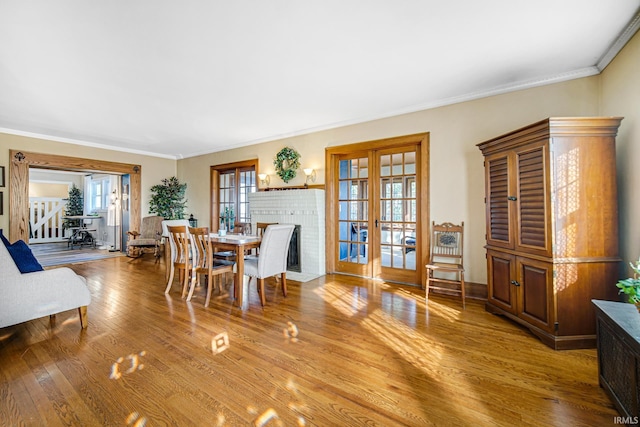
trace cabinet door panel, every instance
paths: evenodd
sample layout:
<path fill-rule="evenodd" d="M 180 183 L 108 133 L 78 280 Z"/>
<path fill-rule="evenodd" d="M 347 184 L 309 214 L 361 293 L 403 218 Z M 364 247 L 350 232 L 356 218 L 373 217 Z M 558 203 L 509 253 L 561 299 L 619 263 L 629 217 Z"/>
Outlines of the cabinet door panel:
<path fill-rule="evenodd" d="M 511 203 L 508 198 L 512 189 L 509 172 L 509 157 L 505 154 L 500 154 L 487 157 L 485 169 L 486 179 L 486 204 L 487 226 L 487 243 L 490 245 L 508 248 L 513 248 L 513 244 L 512 221 L 511 217 L 512 213 Z"/>
<path fill-rule="evenodd" d="M 496 306 L 515 314 L 516 312 L 516 305 L 515 289 L 511 282 L 515 276 L 515 258 L 511 255 L 499 252 L 489 251 L 487 252 L 489 284 L 488 285 L 488 295 L 489 301 Z"/>
<path fill-rule="evenodd" d="M 519 296 L 520 317 L 548 332 L 552 332 L 555 317 L 553 314 L 553 303 L 554 299 L 553 290 L 553 264 L 524 258 L 518 258 L 517 262 L 518 276 L 518 281 L 520 285 Z"/>
<path fill-rule="evenodd" d="M 524 150 L 516 151 L 516 160 L 518 187 L 517 206 L 517 226 L 516 249 L 522 251 L 546 255 L 550 254 L 550 238 L 547 225 L 548 194 L 547 183 L 547 169 L 548 159 L 545 140 L 528 147 Z"/>

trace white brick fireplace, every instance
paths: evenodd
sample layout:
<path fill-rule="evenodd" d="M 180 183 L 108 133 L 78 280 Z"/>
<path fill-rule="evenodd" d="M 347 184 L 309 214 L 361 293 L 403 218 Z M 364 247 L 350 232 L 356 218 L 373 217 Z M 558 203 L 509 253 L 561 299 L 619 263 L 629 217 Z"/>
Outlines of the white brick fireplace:
<path fill-rule="evenodd" d="M 293 280 L 304 282 L 325 274 L 325 191 L 320 189 L 301 189 L 295 190 L 261 191 L 249 194 L 249 207 L 253 231 L 257 222 L 289 224 L 300 225 L 300 230 L 301 272 L 287 271 L 287 277 Z"/>

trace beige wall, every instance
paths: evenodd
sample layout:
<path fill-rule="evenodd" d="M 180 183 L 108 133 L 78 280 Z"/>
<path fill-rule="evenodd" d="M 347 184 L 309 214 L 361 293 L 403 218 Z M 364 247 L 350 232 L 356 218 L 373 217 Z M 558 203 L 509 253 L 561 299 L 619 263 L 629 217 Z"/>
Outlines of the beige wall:
<path fill-rule="evenodd" d="M 255 158 L 259 159 L 260 171 L 271 173 L 271 187 L 286 186 L 274 173 L 272 159 L 282 147 L 290 146 L 300 151 L 302 167 L 312 166 L 318 170 L 318 183 L 324 183 L 324 151 L 326 147 L 430 131 L 431 166 L 431 218 L 437 222 L 449 221 L 456 222 L 464 221 L 466 230 L 465 248 L 466 280 L 486 284 L 486 261 L 483 247 L 485 243 L 484 186 L 483 158 L 475 144 L 550 116 L 589 116 L 598 114 L 599 75 L 453 105 L 285 139 L 248 147 L 185 159 L 178 160 L 178 177 L 189 184 L 187 192 L 194 215 L 202 221 L 198 225 L 208 225 L 209 209 L 209 166 L 224 163 Z M 302 185 L 305 179 L 298 176 L 289 186 Z"/>
<path fill-rule="evenodd" d="M 29 197 L 43 197 L 64 198 L 68 198 L 69 189 L 69 185 L 65 184 L 41 183 L 29 183 Z"/>
<path fill-rule="evenodd" d="M 636 261 L 640 256 L 640 33 L 638 33 L 623 49 L 601 75 L 602 99 L 600 114 L 610 116 L 624 116 L 617 139 L 617 166 L 621 253 L 621 257 L 626 261 Z M 627 277 L 632 273 L 625 261 L 621 271 L 622 276 Z"/>
<path fill-rule="evenodd" d="M 29 197 L 50 197 L 67 198 L 70 189 L 73 184 L 82 190 L 84 180 L 83 175 L 76 173 L 63 173 L 56 171 L 49 171 L 41 169 L 30 170 Z"/>
<path fill-rule="evenodd" d="M 4 215 L 0 215 L 0 228 L 5 230 L 4 235 L 8 234 L 9 219 L 8 208 L 9 199 L 8 195 L 9 189 L 9 150 L 12 149 L 92 159 L 142 165 L 142 175 L 141 179 L 142 191 L 142 215 L 146 215 L 148 211 L 148 202 L 150 198 L 150 187 L 160 182 L 163 178 L 176 175 L 177 166 L 175 160 L 102 149 L 21 136 L 0 133 L 0 164 L 5 166 L 6 187 L 0 189 L 3 193 Z"/>
<path fill-rule="evenodd" d="M 176 161 L 172 160 L 10 135 L 0 133 L 0 164 L 7 166 L 9 148 L 140 164 L 143 168 L 142 181 L 143 192 L 142 213 L 148 212 L 149 187 L 174 174 L 187 183 L 188 213 L 192 213 L 200 220 L 199 225 L 209 225 L 209 166 L 248 159 L 259 159 L 261 172 L 270 173 L 272 187 L 286 186 L 274 173 L 272 158 L 283 146 L 291 146 L 300 151 L 302 167 L 314 167 L 318 173 L 318 184 L 324 183 L 324 151 L 326 147 L 423 132 L 431 133 L 431 218 L 436 221 L 465 221 L 467 232 L 466 250 L 467 280 L 486 284 L 486 266 L 483 246 L 485 230 L 483 159 L 475 144 L 550 116 L 624 115 L 618 139 L 618 171 L 620 194 L 621 252 L 626 261 L 640 256 L 640 226 L 636 220 L 640 215 L 640 198 L 634 196 L 640 186 L 640 174 L 634 164 L 639 159 L 640 113 L 636 103 L 640 96 L 640 35 L 636 35 L 601 75 L 511 93 L 369 122 Z M 0 216 L 0 227 L 7 229 L 8 214 Z M 304 184 L 303 175 L 287 184 L 293 186 Z M 4 187 L 5 213 L 8 201 L 8 188 Z"/>

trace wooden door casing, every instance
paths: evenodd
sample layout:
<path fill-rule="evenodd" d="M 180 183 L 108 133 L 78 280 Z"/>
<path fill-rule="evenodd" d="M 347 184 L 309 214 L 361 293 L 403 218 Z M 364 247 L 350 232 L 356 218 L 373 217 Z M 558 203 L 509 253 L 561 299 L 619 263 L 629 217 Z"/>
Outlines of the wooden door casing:
<path fill-rule="evenodd" d="M 140 229 L 141 221 L 141 178 L 142 170 L 141 165 L 106 161 L 49 154 L 29 152 L 17 150 L 10 150 L 10 160 L 9 171 L 10 181 L 9 192 L 10 196 L 9 237 L 11 241 L 23 240 L 28 242 L 29 236 L 29 198 L 28 191 L 30 167 L 46 169 L 92 172 L 103 172 L 121 175 L 130 174 L 129 202 L 130 228 L 136 230 Z"/>
<path fill-rule="evenodd" d="M 357 143 L 333 147 L 328 147 L 325 151 L 326 216 L 326 238 L 325 242 L 327 250 L 326 269 L 327 273 L 339 273 L 338 267 L 338 258 L 336 254 L 337 232 L 338 223 L 337 216 L 337 188 L 338 158 L 342 155 L 356 152 L 381 150 L 382 149 L 412 145 L 417 147 L 419 162 L 416 166 L 416 178 L 419 182 L 418 186 L 419 190 L 417 213 L 418 219 L 416 226 L 416 263 L 417 267 L 415 284 L 424 287 L 426 276 L 425 266 L 427 262 L 429 249 L 429 226 L 430 222 L 429 209 L 429 133 L 424 133 Z"/>

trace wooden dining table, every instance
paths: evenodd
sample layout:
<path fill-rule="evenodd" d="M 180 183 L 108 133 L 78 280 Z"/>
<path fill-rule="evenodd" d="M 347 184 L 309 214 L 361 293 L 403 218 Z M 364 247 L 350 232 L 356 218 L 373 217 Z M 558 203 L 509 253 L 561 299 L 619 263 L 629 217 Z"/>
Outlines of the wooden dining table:
<path fill-rule="evenodd" d="M 247 250 L 260 247 L 261 242 L 261 238 L 257 236 L 233 234 L 228 234 L 221 236 L 216 233 L 210 233 L 210 238 L 215 251 L 222 250 L 233 251 L 236 255 L 236 272 L 234 276 L 234 304 L 242 308 L 244 304 L 244 255 Z"/>

